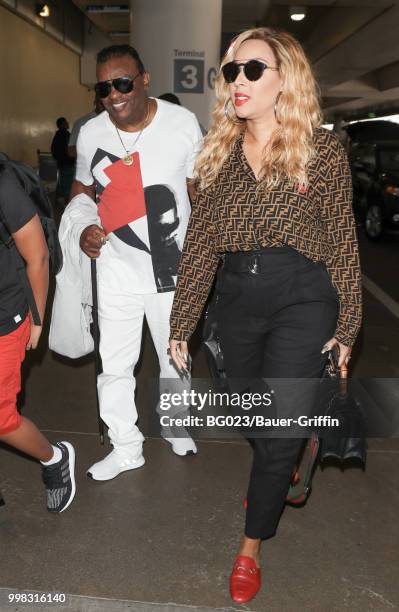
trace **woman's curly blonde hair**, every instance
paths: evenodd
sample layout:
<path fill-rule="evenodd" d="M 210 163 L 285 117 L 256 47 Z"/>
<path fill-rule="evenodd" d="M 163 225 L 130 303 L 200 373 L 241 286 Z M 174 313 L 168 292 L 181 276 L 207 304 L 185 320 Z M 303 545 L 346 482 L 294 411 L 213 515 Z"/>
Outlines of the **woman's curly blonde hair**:
<path fill-rule="evenodd" d="M 321 125 L 322 117 L 319 100 L 319 91 L 310 65 L 300 44 L 288 33 L 268 28 L 257 28 L 243 32 L 234 39 L 222 60 L 221 67 L 234 59 L 236 51 L 244 41 L 253 39 L 265 41 L 272 49 L 283 85 L 277 107 L 278 127 L 273 137 L 272 144 L 264 153 L 260 182 L 258 187 L 267 189 L 284 176 L 291 181 L 300 185 L 307 185 L 307 166 L 314 152 L 313 135 L 315 128 Z M 245 129 L 245 120 L 238 120 L 234 115 L 230 118 L 226 117 L 225 108 L 230 99 L 229 89 L 220 70 L 215 82 L 216 102 L 212 115 L 212 124 L 204 141 L 204 145 L 196 161 L 195 168 L 200 190 L 209 187 L 215 180 L 223 164 L 228 157 L 237 138 Z"/>

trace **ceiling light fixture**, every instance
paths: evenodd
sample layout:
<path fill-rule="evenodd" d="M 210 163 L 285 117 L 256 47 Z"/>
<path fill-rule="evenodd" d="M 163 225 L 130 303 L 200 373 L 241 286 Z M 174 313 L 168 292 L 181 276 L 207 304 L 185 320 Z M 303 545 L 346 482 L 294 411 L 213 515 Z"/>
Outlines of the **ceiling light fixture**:
<path fill-rule="evenodd" d="M 290 8 L 290 16 L 291 20 L 296 21 L 302 21 L 306 16 L 306 8 L 302 6 L 293 6 L 291 7 Z"/>
<path fill-rule="evenodd" d="M 50 15 L 50 8 L 48 4 L 46 3 L 37 3 L 36 6 L 36 14 L 41 17 L 44 18 L 48 18 Z"/>

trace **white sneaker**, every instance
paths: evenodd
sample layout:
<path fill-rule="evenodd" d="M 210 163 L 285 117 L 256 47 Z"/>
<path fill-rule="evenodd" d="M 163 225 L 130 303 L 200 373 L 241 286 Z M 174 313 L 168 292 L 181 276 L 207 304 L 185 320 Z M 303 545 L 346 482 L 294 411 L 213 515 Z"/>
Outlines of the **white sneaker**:
<path fill-rule="evenodd" d="M 141 453 L 134 458 L 128 456 L 115 449 L 114 449 L 102 460 L 91 466 L 87 472 L 87 475 L 93 479 L 99 481 L 104 481 L 112 479 L 119 475 L 122 472 L 139 468 L 143 466 L 145 462 L 143 454 Z"/>
<path fill-rule="evenodd" d="M 167 430 L 161 430 L 161 437 L 165 440 L 171 444 L 173 452 L 179 456 L 184 456 L 197 454 L 197 449 L 196 445 L 194 441 L 189 435 L 187 431 L 185 437 L 176 437 L 170 436 L 171 432 Z"/>

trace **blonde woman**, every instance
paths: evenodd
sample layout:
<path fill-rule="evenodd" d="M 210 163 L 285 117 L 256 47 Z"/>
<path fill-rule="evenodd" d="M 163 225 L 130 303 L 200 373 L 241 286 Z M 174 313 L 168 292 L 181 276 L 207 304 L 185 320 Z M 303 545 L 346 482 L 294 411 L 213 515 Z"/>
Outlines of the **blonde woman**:
<path fill-rule="evenodd" d="M 185 368 L 188 353 L 187 342 L 196 326 L 222 256 L 224 263 L 218 274 L 217 318 L 227 374 L 230 379 L 252 378 L 317 379 L 325 366 L 326 351 L 336 345 L 339 351 L 339 365 L 347 364 L 361 321 L 361 291 L 358 249 L 351 203 L 352 188 L 346 155 L 336 136 L 321 127 L 321 115 L 314 76 L 301 47 L 291 35 L 265 28 L 243 32 L 232 43 L 223 60 L 216 84 L 217 101 L 213 115 L 213 122 L 196 165 L 199 192 L 194 203 L 181 261 L 171 320 L 170 354 L 180 368 Z M 259 554 L 261 541 L 275 534 L 302 442 L 299 438 L 254 438 L 250 440 L 254 453 L 248 491 L 245 531 L 230 579 L 230 592 L 234 601 L 241 603 L 251 600 L 260 588 Z"/>

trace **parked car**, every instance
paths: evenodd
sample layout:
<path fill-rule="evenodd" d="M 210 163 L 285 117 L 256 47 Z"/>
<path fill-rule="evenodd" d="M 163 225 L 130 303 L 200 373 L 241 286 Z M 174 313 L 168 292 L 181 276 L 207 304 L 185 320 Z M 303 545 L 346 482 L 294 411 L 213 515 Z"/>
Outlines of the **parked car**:
<path fill-rule="evenodd" d="M 391 133 L 395 138 L 386 139 L 389 134 L 386 129 L 378 131 L 378 125 L 373 125 L 372 130 L 367 131 L 367 126 L 358 130 L 357 135 L 355 129 L 353 136 L 358 139 L 352 141 L 349 157 L 352 173 L 354 192 L 354 208 L 356 216 L 363 221 L 367 237 L 372 240 L 379 240 L 386 233 L 399 233 L 399 126 L 395 125 Z M 387 124 L 383 121 L 374 123 Z M 385 137 L 382 141 L 381 136 Z"/>

